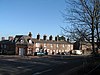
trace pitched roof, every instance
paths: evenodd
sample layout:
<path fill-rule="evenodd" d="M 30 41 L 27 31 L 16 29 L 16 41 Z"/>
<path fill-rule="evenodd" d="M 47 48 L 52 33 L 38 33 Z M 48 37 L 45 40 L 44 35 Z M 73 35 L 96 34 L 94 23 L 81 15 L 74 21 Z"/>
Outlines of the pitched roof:
<path fill-rule="evenodd" d="M 61 41 L 49 40 L 45 40 L 41 39 L 39 40 L 34 38 L 31 40 L 37 43 L 45 43 L 58 44 L 72 44 L 70 42 L 66 41 Z"/>
<path fill-rule="evenodd" d="M 28 44 L 28 40 L 26 39 L 29 39 L 29 36 L 25 35 L 16 35 L 15 38 L 15 43 L 17 44 L 21 44 L 20 41 L 23 40 L 24 41 L 23 44 Z"/>
<path fill-rule="evenodd" d="M 49 40 L 45 40 L 41 39 L 39 40 L 35 38 L 30 38 L 29 36 L 25 35 L 17 35 L 16 34 L 15 39 L 16 44 L 29 44 L 28 39 L 31 39 L 33 41 L 31 42 L 40 43 L 44 43 L 57 44 L 72 44 L 70 42 L 66 41 L 61 41 Z M 24 42 L 22 43 L 20 43 L 21 38 Z"/>
<path fill-rule="evenodd" d="M 0 43 L 5 44 L 5 43 L 8 44 L 8 43 L 11 44 L 15 42 L 7 40 L 3 40 L 1 41 L 0 42 Z"/>

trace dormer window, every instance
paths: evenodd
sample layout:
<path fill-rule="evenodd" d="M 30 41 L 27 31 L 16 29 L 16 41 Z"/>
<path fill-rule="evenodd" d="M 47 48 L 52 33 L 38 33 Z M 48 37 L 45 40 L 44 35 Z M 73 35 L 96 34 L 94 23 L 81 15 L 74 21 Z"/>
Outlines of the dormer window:
<path fill-rule="evenodd" d="M 28 43 L 31 44 L 32 44 L 32 40 L 31 39 L 27 39 Z"/>
<path fill-rule="evenodd" d="M 24 42 L 21 38 L 20 43 L 24 43 Z"/>
<path fill-rule="evenodd" d="M 32 44 L 32 40 L 29 40 L 29 44 Z"/>

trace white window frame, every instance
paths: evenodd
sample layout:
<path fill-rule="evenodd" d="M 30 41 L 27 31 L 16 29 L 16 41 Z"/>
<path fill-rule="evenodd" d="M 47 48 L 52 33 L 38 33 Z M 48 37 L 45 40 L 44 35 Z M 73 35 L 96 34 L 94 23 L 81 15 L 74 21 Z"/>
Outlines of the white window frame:
<path fill-rule="evenodd" d="M 4 48 L 7 48 L 7 45 L 4 45 Z"/>
<path fill-rule="evenodd" d="M 30 43 L 28 44 L 32 44 L 32 40 L 27 41 Z"/>
<path fill-rule="evenodd" d="M 36 47 L 40 47 L 40 43 L 36 43 Z"/>
<path fill-rule="evenodd" d="M 57 49 L 59 47 L 58 43 L 57 45 Z"/>
<path fill-rule="evenodd" d="M 24 39 L 23 41 L 21 38 L 20 43 L 24 43 Z"/>
<path fill-rule="evenodd" d="M 46 47 L 46 43 L 44 43 L 44 47 Z"/>
<path fill-rule="evenodd" d="M 53 46 L 53 44 L 50 44 L 51 49 Z"/>
<path fill-rule="evenodd" d="M 63 49 L 65 47 L 64 43 L 63 45 Z"/>

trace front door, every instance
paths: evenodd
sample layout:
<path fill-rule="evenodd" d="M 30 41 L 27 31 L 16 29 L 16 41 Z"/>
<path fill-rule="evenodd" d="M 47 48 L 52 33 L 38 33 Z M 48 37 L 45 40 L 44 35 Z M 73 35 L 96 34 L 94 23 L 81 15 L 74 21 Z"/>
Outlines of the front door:
<path fill-rule="evenodd" d="M 19 48 L 19 55 L 22 56 L 24 55 L 25 51 L 25 49 L 23 48 Z"/>

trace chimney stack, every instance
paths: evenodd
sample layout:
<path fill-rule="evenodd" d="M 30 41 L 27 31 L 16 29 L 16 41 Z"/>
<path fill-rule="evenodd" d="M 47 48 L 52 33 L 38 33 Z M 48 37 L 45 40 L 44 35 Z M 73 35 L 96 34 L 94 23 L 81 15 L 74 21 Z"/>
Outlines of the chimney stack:
<path fill-rule="evenodd" d="M 38 40 L 40 40 L 40 34 L 38 32 L 37 39 Z"/>
<path fill-rule="evenodd" d="M 30 37 L 32 37 L 32 33 L 30 31 L 28 35 Z"/>
<path fill-rule="evenodd" d="M 5 40 L 5 37 L 0 38 L 3 40 L 1 41 Z"/>
<path fill-rule="evenodd" d="M 55 41 L 58 41 L 59 40 L 59 36 L 58 34 L 55 38 Z"/>
<path fill-rule="evenodd" d="M 14 40 L 13 36 L 9 36 L 8 39 L 9 41 L 13 41 Z"/>
<path fill-rule="evenodd" d="M 51 36 L 53 35 L 50 35 L 49 40 L 51 41 L 53 37 Z"/>
<path fill-rule="evenodd" d="M 47 40 L 47 36 L 45 34 L 43 37 L 43 40 Z"/>
<path fill-rule="evenodd" d="M 69 38 L 67 38 L 67 42 L 69 42 Z"/>

